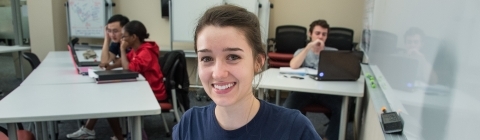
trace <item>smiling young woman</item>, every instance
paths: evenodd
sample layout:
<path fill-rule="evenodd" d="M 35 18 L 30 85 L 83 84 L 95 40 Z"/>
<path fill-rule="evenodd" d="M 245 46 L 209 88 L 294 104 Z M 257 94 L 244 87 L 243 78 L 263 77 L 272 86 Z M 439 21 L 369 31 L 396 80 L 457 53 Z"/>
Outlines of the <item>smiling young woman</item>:
<path fill-rule="evenodd" d="M 174 128 L 173 139 L 292 139 L 321 139 L 311 123 L 307 118 L 298 111 L 284 108 L 256 99 L 253 93 L 253 86 L 252 82 L 256 74 L 260 73 L 265 62 L 265 49 L 262 47 L 259 22 L 256 16 L 245 9 L 240 7 L 229 5 L 223 5 L 208 9 L 199 20 L 195 32 L 195 50 L 198 55 L 198 69 L 200 79 L 205 90 L 213 101 L 210 105 L 202 107 L 194 107 L 189 110 L 183 115 L 181 121 Z"/>

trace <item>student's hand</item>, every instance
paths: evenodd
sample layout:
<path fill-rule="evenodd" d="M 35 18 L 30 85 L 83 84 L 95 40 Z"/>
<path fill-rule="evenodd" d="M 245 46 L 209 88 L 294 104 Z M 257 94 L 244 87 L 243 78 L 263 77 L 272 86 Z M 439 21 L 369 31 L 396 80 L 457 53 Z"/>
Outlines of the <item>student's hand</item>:
<path fill-rule="evenodd" d="M 108 64 L 105 68 L 105 70 L 112 70 L 114 67 L 113 66 Z"/>
<path fill-rule="evenodd" d="M 105 26 L 104 37 L 105 41 L 110 42 L 110 37 L 108 35 L 108 31 L 107 26 Z"/>
<path fill-rule="evenodd" d="M 105 69 L 110 65 L 107 63 L 100 63 L 99 66 L 100 68 Z"/>
<path fill-rule="evenodd" d="M 323 41 L 318 39 L 313 41 L 312 41 L 309 43 L 308 43 L 306 48 L 310 50 L 313 50 L 315 52 L 319 52 L 323 50 L 325 45 Z"/>
<path fill-rule="evenodd" d="M 130 44 L 122 39 L 121 44 L 121 48 L 122 50 L 126 50 L 128 47 L 129 45 Z"/>

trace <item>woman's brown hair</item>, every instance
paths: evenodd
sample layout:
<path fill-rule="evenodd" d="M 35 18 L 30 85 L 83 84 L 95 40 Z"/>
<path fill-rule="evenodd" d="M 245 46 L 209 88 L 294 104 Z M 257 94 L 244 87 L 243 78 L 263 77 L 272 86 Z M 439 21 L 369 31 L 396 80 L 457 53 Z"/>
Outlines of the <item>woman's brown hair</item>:
<path fill-rule="evenodd" d="M 260 24 L 257 16 L 243 8 L 237 6 L 231 5 L 222 5 L 213 7 L 207 10 L 204 14 L 199 20 L 195 30 L 194 41 L 194 48 L 197 53 L 197 41 L 198 35 L 204 27 L 209 26 L 226 27 L 228 26 L 233 27 L 240 31 L 244 33 L 246 40 L 251 47 L 254 60 L 258 66 L 254 66 L 255 70 L 255 74 L 261 72 L 261 68 L 264 66 L 260 63 L 265 59 L 266 53 L 264 48 L 262 45 L 260 28 Z"/>

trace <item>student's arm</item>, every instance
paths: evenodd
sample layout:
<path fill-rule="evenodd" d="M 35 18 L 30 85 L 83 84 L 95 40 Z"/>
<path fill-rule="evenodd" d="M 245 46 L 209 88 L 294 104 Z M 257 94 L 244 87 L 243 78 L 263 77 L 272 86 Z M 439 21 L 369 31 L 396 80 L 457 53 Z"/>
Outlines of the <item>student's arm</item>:
<path fill-rule="evenodd" d="M 309 51 L 313 51 L 311 50 L 315 48 L 313 47 L 321 47 L 318 49 L 323 50 L 324 46 L 324 45 L 323 41 L 319 40 L 314 40 L 316 41 L 312 41 L 309 43 L 307 45 L 303 50 L 294 56 L 290 62 L 290 67 L 294 69 L 299 68 L 300 68 L 304 61 Z"/>
<path fill-rule="evenodd" d="M 152 52 L 148 50 L 144 49 L 145 50 L 140 50 L 134 58 L 131 58 L 131 60 L 128 64 L 128 69 L 132 71 L 139 72 L 146 71 L 144 70 L 151 68 L 149 67 L 153 67 L 153 64 L 154 60 L 152 59 L 157 59 L 156 55 Z M 123 64 L 127 64 L 122 62 L 122 65 L 125 70 L 125 66 Z"/>
<path fill-rule="evenodd" d="M 105 27 L 104 42 L 102 47 L 101 62 L 102 64 L 106 64 L 110 63 L 113 59 L 110 56 L 111 53 L 109 52 L 110 38 L 108 37 L 108 33 Z"/>
<path fill-rule="evenodd" d="M 115 68 L 122 67 L 122 65 L 121 58 L 116 58 L 118 59 L 114 59 L 114 63 L 111 65 L 106 65 L 105 69 L 108 70 L 110 70 Z"/>
<path fill-rule="evenodd" d="M 290 67 L 294 69 L 298 68 L 302 65 L 309 50 L 310 49 L 305 48 L 300 51 L 301 52 L 296 52 L 296 55 L 291 59 L 290 63 Z"/>
<path fill-rule="evenodd" d="M 121 58 L 120 56 L 121 62 L 121 66 L 122 66 L 124 70 L 129 70 L 129 64 L 130 64 L 127 58 L 127 56 L 126 49 L 122 46 L 126 43 L 122 43 L 121 50 L 120 49 L 121 53 Z"/>

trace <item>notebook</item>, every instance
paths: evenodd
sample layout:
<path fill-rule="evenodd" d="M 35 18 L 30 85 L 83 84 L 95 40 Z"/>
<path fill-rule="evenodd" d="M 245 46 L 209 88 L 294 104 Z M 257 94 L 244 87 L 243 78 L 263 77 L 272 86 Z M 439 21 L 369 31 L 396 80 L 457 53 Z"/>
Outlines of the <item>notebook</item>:
<path fill-rule="evenodd" d="M 360 64 L 363 58 L 363 52 L 359 51 L 331 51 L 325 50 L 320 52 L 317 75 L 313 77 L 315 80 L 322 81 L 355 81 L 359 78 L 361 73 L 361 69 Z"/>
<path fill-rule="evenodd" d="M 108 70 L 106 71 L 97 71 L 93 72 L 99 77 L 95 79 L 98 81 L 113 80 L 136 79 L 140 73 L 132 71 L 128 70 Z"/>
<path fill-rule="evenodd" d="M 302 75 L 302 76 L 306 74 L 309 75 L 316 75 L 317 71 L 317 70 L 310 68 L 304 67 L 296 69 L 295 69 L 288 67 L 280 67 L 279 70 L 281 74 L 287 74 Z"/>

